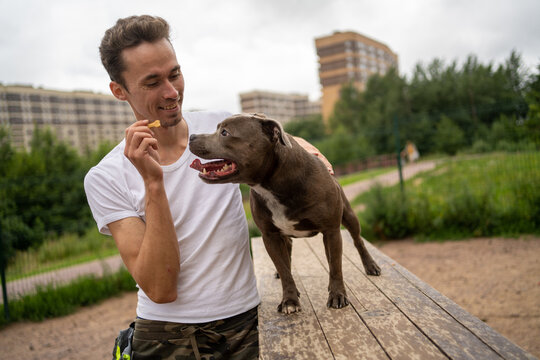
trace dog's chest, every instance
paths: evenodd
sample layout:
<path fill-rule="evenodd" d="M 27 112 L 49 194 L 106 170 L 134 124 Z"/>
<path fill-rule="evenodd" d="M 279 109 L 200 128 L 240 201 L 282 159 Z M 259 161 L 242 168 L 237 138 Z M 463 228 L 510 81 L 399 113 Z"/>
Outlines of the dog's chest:
<path fill-rule="evenodd" d="M 293 221 L 287 218 L 286 213 L 286 207 L 280 203 L 276 197 L 272 193 L 259 185 L 258 185 L 251 188 L 258 194 L 266 201 L 266 205 L 272 214 L 272 221 L 275 226 L 281 230 L 283 234 L 290 236 L 299 237 L 305 237 L 309 236 L 313 232 L 307 231 L 295 230 L 296 221 Z"/>

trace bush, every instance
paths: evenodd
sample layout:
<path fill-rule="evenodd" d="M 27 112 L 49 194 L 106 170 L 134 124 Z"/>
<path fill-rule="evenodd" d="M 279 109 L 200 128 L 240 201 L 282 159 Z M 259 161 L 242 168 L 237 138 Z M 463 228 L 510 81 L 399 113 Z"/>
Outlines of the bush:
<path fill-rule="evenodd" d="M 402 196 L 399 186 L 388 188 L 375 187 L 369 192 L 360 196 L 355 202 L 363 202 L 366 206 L 366 210 L 360 214 L 364 234 L 381 239 L 397 239 L 413 236 L 430 239 L 440 239 L 521 234 L 540 232 L 540 174 L 537 170 L 540 163 L 540 153 L 493 155 L 484 158 L 451 162 L 431 172 L 410 180 L 405 184 L 406 194 Z"/>
<path fill-rule="evenodd" d="M 477 139 L 473 144 L 471 148 L 471 152 L 474 153 L 484 153 L 492 151 L 492 148 L 489 143 L 481 139 Z"/>

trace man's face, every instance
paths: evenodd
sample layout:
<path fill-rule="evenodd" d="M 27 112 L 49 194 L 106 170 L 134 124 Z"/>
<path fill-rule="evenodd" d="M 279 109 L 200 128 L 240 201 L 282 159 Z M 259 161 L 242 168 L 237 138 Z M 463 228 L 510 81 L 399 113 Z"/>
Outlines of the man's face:
<path fill-rule="evenodd" d="M 126 86 L 125 88 L 117 83 L 111 83 L 111 89 L 117 98 L 128 101 L 134 112 L 137 120 L 160 120 L 162 127 L 174 126 L 182 120 L 182 106 L 184 87 L 184 80 L 172 45 L 165 39 L 152 43 L 145 42 L 135 47 L 123 50 L 122 56 L 127 69 L 122 73 Z"/>

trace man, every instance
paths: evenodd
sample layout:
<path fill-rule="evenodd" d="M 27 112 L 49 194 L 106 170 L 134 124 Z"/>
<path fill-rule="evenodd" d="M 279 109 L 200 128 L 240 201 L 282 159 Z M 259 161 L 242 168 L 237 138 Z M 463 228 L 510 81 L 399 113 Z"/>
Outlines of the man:
<path fill-rule="evenodd" d="M 111 79 L 110 88 L 115 98 L 128 102 L 137 120 L 126 129 L 124 140 L 86 175 L 85 185 L 88 201 L 100 231 L 113 236 L 123 261 L 139 287 L 137 311 L 132 347 L 132 359 L 204 358 L 225 359 L 258 359 L 257 307 L 260 301 L 257 291 L 249 249 L 248 231 L 238 186 L 233 184 L 209 185 L 201 181 L 189 165 L 196 157 L 187 149 L 189 134 L 215 132 L 216 125 L 230 114 L 222 112 L 182 113 L 184 82 L 181 70 L 169 38 L 169 24 L 159 17 L 135 16 L 119 20 L 111 29 L 107 30 L 100 46 L 101 59 Z M 162 126 L 150 129 L 147 125 L 158 118 Z"/>

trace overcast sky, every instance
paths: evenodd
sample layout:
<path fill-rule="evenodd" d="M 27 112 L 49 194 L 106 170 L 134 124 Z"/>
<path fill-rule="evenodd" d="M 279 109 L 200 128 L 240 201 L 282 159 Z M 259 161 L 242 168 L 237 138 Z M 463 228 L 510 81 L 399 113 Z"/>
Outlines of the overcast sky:
<path fill-rule="evenodd" d="M 308 94 L 312 101 L 320 97 L 317 60 L 314 39 L 338 31 L 354 31 L 382 42 L 398 54 L 400 73 L 409 76 L 418 62 L 427 64 L 435 58 L 462 63 L 469 54 L 476 54 L 481 62 L 499 64 L 508 58 L 513 49 L 517 50 L 531 71 L 536 71 L 540 58 L 540 1 L 535 0 L 295 0 L 48 0 L 0 0 L 0 82 L 4 84 L 20 83 L 60 90 L 88 90 L 109 94 L 108 77 L 99 60 L 98 47 L 105 30 L 113 25 L 118 18 L 132 15 L 147 14 L 163 16 L 171 25 L 173 43 L 186 80 L 184 107 L 188 109 L 222 109 L 239 113 L 239 93 L 256 89 L 290 93 Z"/>

